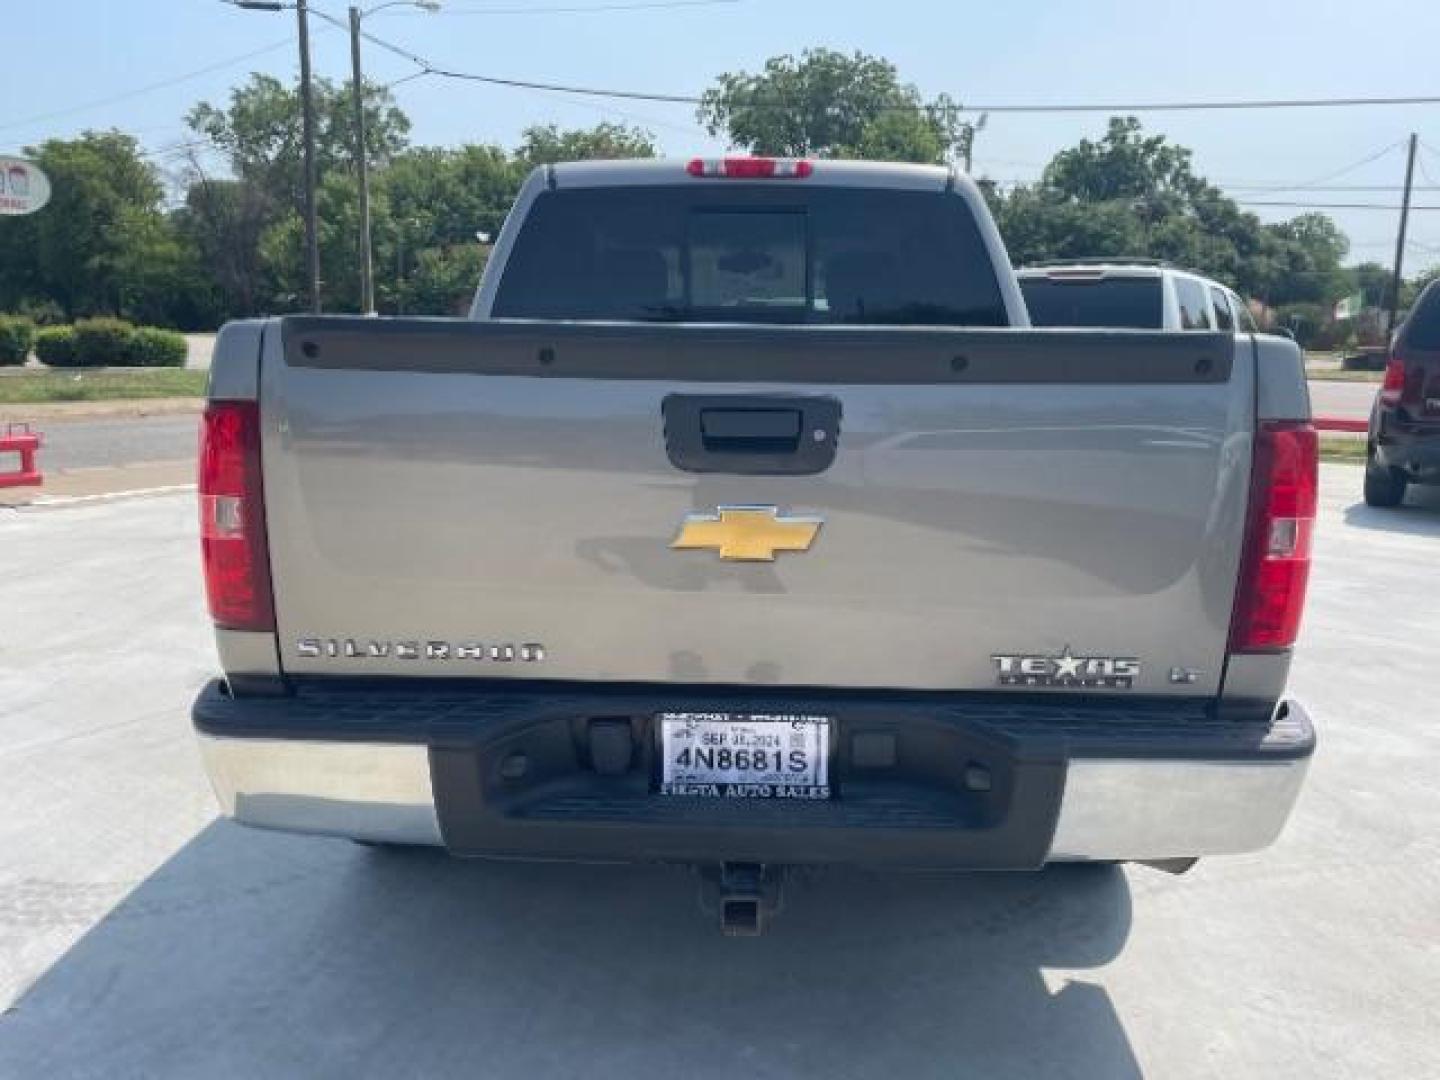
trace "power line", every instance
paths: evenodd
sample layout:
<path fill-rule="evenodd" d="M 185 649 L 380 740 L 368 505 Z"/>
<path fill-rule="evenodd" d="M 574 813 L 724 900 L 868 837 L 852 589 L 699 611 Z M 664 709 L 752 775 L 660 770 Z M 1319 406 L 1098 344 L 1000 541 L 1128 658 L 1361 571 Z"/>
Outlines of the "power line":
<path fill-rule="evenodd" d="M 1029 105 L 1007 104 L 975 104 L 954 106 L 958 113 L 1019 113 L 1044 114 L 1105 112 L 1109 113 L 1306 108 L 1440 104 L 1440 96 L 1426 97 L 1322 99 L 1255 101 Z M 425 63 L 428 73 L 440 77 L 515 88 L 537 89 L 577 95 L 695 105 L 703 104 L 704 99 L 700 95 L 614 89 L 535 81 L 457 71 Z M 792 103 L 773 101 L 744 101 L 744 107 L 787 110 L 798 107 Z M 875 106 L 878 111 L 915 112 L 918 106 L 898 104 Z M 412 54 L 401 53 L 416 62 L 421 62 Z"/>
<path fill-rule="evenodd" d="M 1228 184 L 1222 186 L 1231 191 L 1259 193 L 1268 191 L 1281 192 L 1298 190 L 1322 192 L 1400 192 L 1404 190 L 1403 185 L 1312 185 L 1302 188 L 1257 186 Z M 1412 191 L 1440 191 L 1440 183 L 1427 185 L 1412 185 Z"/>
<path fill-rule="evenodd" d="M 1271 207 L 1328 210 L 1376 210 L 1399 211 L 1402 207 L 1397 204 L 1367 203 L 1317 203 L 1278 201 L 1233 200 L 1239 205 L 1246 206 Z M 1440 210 L 1440 205 L 1413 205 L 1409 208 L 1413 211 L 1429 211 Z"/>
<path fill-rule="evenodd" d="M 1426 167 L 1423 154 L 1417 155 L 1416 162 L 1421 174 L 1427 185 L 1435 185 L 1436 181 L 1429 173 Z M 1426 152 L 1434 153 L 1425 144 L 1420 143 Z M 1415 190 L 1428 190 L 1433 189 L 1426 187 L 1416 187 Z"/>
<path fill-rule="evenodd" d="M 1243 100 L 1235 101 L 1120 103 L 1094 104 L 986 104 L 956 105 L 954 111 L 970 113 L 1050 113 L 1191 111 L 1348 107 L 1440 104 L 1440 96 Z M 368 32 L 362 32 L 366 40 L 414 63 L 428 74 L 439 77 L 511 88 L 548 91 L 573 95 L 676 104 L 699 105 L 705 100 L 701 95 L 597 87 L 508 77 L 456 70 L 440 66 L 409 50 Z M 793 109 L 797 107 L 793 102 L 752 100 L 744 102 L 746 108 Z M 876 106 L 877 111 L 913 112 L 924 106 L 898 104 Z M 334 18 L 316 10 L 316 14 L 338 24 Z M 1388 145 L 1374 156 L 1381 156 L 1394 148 Z M 1359 162 L 1334 175 L 1339 175 L 1366 162 Z"/>
<path fill-rule="evenodd" d="M 131 99 L 201 77 L 291 45 L 291 39 L 287 37 L 264 47 L 219 61 L 201 68 L 154 83 L 80 104 L 0 125 L 1 132 L 65 117 L 81 112 Z"/>
<path fill-rule="evenodd" d="M 970 112 L 1018 113 L 1088 113 L 1099 112 L 1122 113 L 1190 111 L 1221 111 L 1425 105 L 1440 104 L 1440 96 L 1400 96 L 1396 97 L 1360 97 L 1305 99 L 1273 99 L 1179 102 L 1155 102 L 1120 104 L 1003 104 L 999 105 L 979 104 L 961 106 L 959 111 Z"/>
<path fill-rule="evenodd" d="M 387 91 L 390 91 L 409 82 L 417 80 L 426 77 L 428 72 L 420 70 L 396 79 L 388 83 L 382 84 L 381 88 Z"/>
<path fill-rule="evenodd" d="M 497 16 L 607 13 L 735 5 L 744 0 L 646 0 L 646 2 L 620 3 L 611 3 L 583 6 L 567 6 L 516 8 L 458 8 L 446 7 L 432 14 L 451 16 Z M 400 16 L 420 13 L 393 9 L 385 14 Z"/>
<path fill-rule="evenodd" d="M 1259 192 L 1284 192 L 1317 189 L 1328 182 L 1353 172 L 1385 156 L 1400 147 L 1404 140 L 1399 140 L 1379 149 L 1346 166 L 1310 180 L 1294 184 L 1265 186 L 1246 189 Z"/>
<path fill-rule="evenodd" d="M 1176 102 L 1024 105 L 1018 104 L 981 104 L 955 105 L 955 111 L 969 113 L 1023 113 L 1042 114 L 1107 112 L 1117 113 L 1347 107 L 1440 104 L 1440 96 L 1418 97 L 1306 99 L 1211 102 Z M 426 64 L 429 73 L 441 77 L 518 88 L 548 90 L 568 94 L 695 105 L 702 104 L 704 100 L 700 95 L 613 89 L 534 81 L 457 71 Z M 745 108 L 792 109 L 797 107 L 793 102 L 753 101 L 743 102 Z M 917 112 L 917 106 L 904 104 L 875 106 L 878 111 Z"/>

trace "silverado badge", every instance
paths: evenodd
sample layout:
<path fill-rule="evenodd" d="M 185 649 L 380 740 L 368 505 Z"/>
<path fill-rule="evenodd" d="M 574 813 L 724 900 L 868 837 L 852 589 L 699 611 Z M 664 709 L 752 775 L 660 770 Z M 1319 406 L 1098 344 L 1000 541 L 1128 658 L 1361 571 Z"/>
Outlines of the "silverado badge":
<path fill-rule="evenodd" d="M 782 516 L 774 506 L 722 506 L 713 514 L 688 514 L 671 545 L 672 549 L 713 549 L 721 559 L 740 561 L 773 561 L 778 551 L 808 551 L 823 523 L 822 518 L 810 516 Z"/>

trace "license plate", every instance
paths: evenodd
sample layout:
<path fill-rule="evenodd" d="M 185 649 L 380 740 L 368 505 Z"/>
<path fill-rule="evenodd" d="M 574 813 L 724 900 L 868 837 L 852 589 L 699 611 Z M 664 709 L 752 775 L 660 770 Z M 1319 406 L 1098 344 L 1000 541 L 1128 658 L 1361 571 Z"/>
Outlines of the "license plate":
<path fill-rule="evenodd" d="M 663 794 L 709 797 L 827 799 L 831 796 L 828 774 L 831 721 L 827 716 L 712 713 L 664 713 L 658 717 L 661 736 L 662 773 L 660 789 Z"/>

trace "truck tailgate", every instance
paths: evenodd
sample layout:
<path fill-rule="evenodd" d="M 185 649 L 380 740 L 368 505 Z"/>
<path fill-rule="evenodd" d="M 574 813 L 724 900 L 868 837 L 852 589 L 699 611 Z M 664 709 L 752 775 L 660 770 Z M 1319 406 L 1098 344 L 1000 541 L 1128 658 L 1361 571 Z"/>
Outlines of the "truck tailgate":
<path fill-rule="evenodd" d="M 1249 340 L 1216 334 L 1056 331 L 444 322 L 289 318 L 262 369 L 264 482 L 282 664 L 289 673 L 970 689 L 1130 691 L 1139 694 L 1214 694 L 1220 682 L 1243 531 L 1255 399 Z M 759 456 L 709 457 L 700 472 L 676 463 L 677 412 L 667 437 L 666 400 L 710 414 L 715 430 L 765 439 L 788 438 L 787 400 L 834 406 L 833 459 L 805 441 L 818 467 L 789 472 L 758 468 Z M 776 550 L 773 560 L 722 558 L 714 530 L 694 532 L 695 548 L 671 547 L 689 515 L 718 520 L 723 507 L 751 507 L 782 524 L 820 523 L 807 550 Z"/>

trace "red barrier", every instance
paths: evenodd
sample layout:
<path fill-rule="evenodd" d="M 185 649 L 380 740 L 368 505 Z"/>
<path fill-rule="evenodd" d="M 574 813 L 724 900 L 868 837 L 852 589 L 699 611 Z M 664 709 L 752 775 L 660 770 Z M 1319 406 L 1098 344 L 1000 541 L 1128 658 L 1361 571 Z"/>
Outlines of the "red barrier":
<path fill-rule="evenodd" d="M 1368 420 L 1344 418 L 1320 417 L 1313 420 L 1315 428 L 1320 431 L 1363 433 L 1368 432 Z"/>
<path fill-rule="evenodd" d="M 35 457 L 42 443 L 42 435 L 31 430 L 28 424 L 7 424 L 4 434 L 0 436 L 0 453 L 17 453 L 20 459 L 19 470 L 14 472 L 0 471 L 0 487 L 38 486 L 43 484 L 43 477 L 36 466 Z"/>

